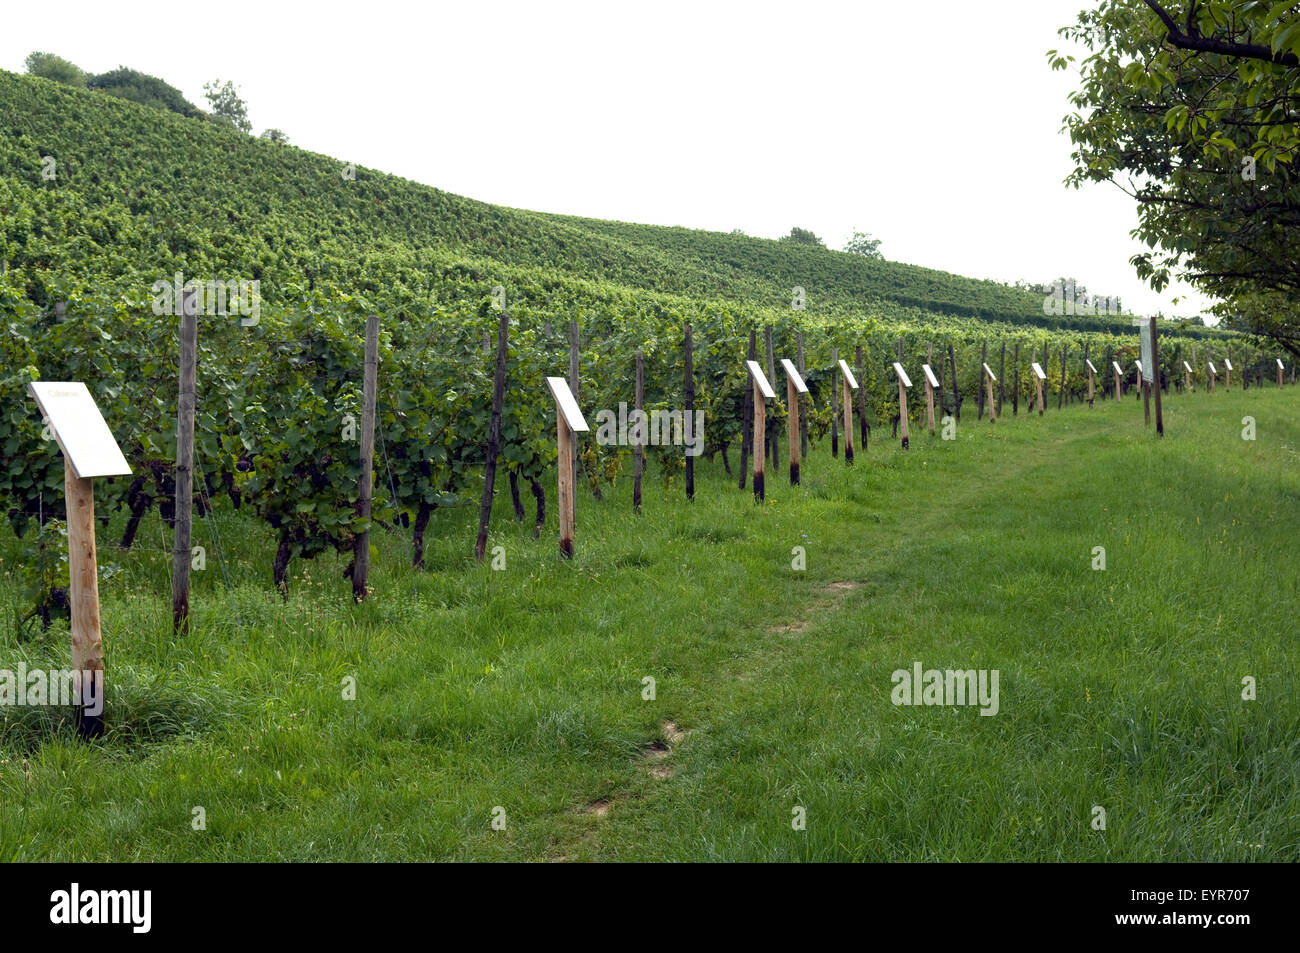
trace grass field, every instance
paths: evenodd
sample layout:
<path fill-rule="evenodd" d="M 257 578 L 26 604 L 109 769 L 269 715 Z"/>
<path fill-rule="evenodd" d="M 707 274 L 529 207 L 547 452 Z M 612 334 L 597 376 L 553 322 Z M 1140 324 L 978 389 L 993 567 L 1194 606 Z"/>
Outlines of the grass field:
<path fill-rule="evenodd" d="M 129 554 L 116 551 L 121 515 L 100 536 L 103 605 L 110 735 L 85 745 L 40 709 L 0 709 L 0 860 L 1290 860 L 1300 859 L 1300 713 L 1295 622 L 1300 595 L 1294 536 L 1300 521 L 1300 391 L 1262 389 L 1167 397 L 1163 441 L 1146 429 L 1136 400 L 979 422 L 971 401 L 953 442 L 915 431 L 907 453 L 879 427 L 852 469 L 819 444 L 792 490 L 783 471 L 768 475 L 768 504 L 760 507 L 716 466 L 701 462 L 694 505 L 651 475 L 642 516 L 631 514 L 629 479 L 597 501 L 580 494 L 576 559 L 558 560 L 553 499 L 541 541 L 514 520 L 502 485 L 489 546 L 505 547 L 503 572 L 472 563 L 474 507 L 440 512 L 429 529 L 428 572 L 411 572 L 407 539 L 378 530 L 373 600 L 355 607 L 337 557 L 297 563 L 287 604 L 270 587 L 271 535 L 225 508 L 217 518 L 228 566 L 222 573 L 205 522 L 196 520 L 196 543 L 209 545 L 208 569 L 196 574 L 194 634 L 178 642 L 170 633 L 169 538 L 155 512 Z M 924 668 L 999 670 L 1000 711 L 891 704 L 892 671 Z M 16 540 L 5 540 L 0 667 L 67 667 L 66 622 L 33 639 L 17 632 Z M 792 547 L 806 547 L 807 571 L 792 570 Z M 1257 440 L 1242 440 L 1244 415 L 1256 418 Z M 1244 676 L 1256 679 L 1257 700 L 1242 700 Z M 1106 809 L 1106 830 L 1093 830 L 1094 805 Z M 1092 569 L 1096 546 L 1105 547 L 1106 570 Z M 207 829 L 193 830 L 194 808 L 204 808 Z M 655 678 L 655 700 L 643 699 L 643 678 Z M 806 829 L 793 829 L 794 808 L 806 809 Z M 346 677 L 356 678 L 356 700 L 343 699 Z"/>

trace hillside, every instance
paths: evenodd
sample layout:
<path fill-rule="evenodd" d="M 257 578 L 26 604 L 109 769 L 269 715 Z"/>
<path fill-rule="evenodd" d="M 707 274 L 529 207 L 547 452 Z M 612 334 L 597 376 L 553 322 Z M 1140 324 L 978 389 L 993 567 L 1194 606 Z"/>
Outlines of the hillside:
<path fill-rule="evenodd" d="M 23 295 L 42 308 L 67 292 L 67 281 L 113 281 L 128 290 L 179 270 L 195 275 L 232 274 L 260 280 L 263 299 L 271 305 L 292 301 L 300 288 L 323 284 L 366 297 L 370 307 L 419 313 L 422 303 L 447 297 L 428 274 L 451 257 L 541 272 L 553 280 L 575 279 L 606 283 L 631 291 L 671 295 L 760 309 L 787 310 L 792 286 L 805 287 L 815 316 L 874 316 L 887 325 L 915 325 L 933 318 L 969 317 L 1015 325 L 1131 333 L 1129 318 L 1048 317 L 1040 295 L 916 266 L 740 235 L 600 221 L 497 207 L 358 166 L 347 179 L 342 161 L 102 95 L 0 70 L 0 262 L 19 273 Z M 54 157 L 54 179 L 43 178 L 44 157 Z"/>

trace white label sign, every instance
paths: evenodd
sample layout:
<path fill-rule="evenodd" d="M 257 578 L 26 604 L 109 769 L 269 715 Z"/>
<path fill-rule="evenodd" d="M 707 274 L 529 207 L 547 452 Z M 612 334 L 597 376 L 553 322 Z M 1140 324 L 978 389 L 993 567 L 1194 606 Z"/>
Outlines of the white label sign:
<path fill-rule="evenodd" d="M 899 380 L 900 380 L 905 388 L 909 388 L 912 386 L 908 376 L 900 363 L 894 362 L 893 367 Z"/>
<path fill-rule="evenodd" d="M 546 380 L 556 402 L 558 408 L 570 429 L 576 432 L 588 432 L 589 427 L 566 380 L 561 377 L 547 377 Z"/>
<path fill-rule="evenodd" d="M 1279 369 L 1284 369 L 1284 365 L 1281 359 L 1277 359 L 1277 364 Z"/>
<path fill-rule="evenodd" d="M 1208 362 L 1208 366 L 1211 374 L 1217 374 L 1217 370 L 1213 362 Z"/>
<path fill-rule="evenodd" d="M 1192 370 L 1188 362 L 1184 361 L 1184 366 L 1188 374 L 1192 373 Z"/>
<path fill-rule="evenodd" d="M 1097 370 L 1090 360 L 1086 360 L 1087 367 L 1093 374 L 1097 373 Z"/>
<path fill-rule="evenodd" d="M 59 447 L 79 478 L 85 478 L 131 474 L 131 470 L 106 422 L 84 382 L 30 382 L 29 389 L 43 415 L 47 419 Z"/>
<path fill-rule="evenodd" d="M 1230 361 L 1231 360 L 1225 357 L 1225 366 L 1228 371 L 1232 371 L 1232 366 Z"/>
<path fill-rule="evenodd" d="M 859 386 L 857 381 L 849 366 L 844 359 L 839 359 L 838 363 L 842 373 L 850 388 L 856 390 Z"/>
<path fill-rule="evenodd" d="M 1117 375 L 1123 376 L 1123 372 L 1120 366 L 1117 361 L 1113 361 L 1112 364 L 1114 370 Z"/>
<path fill-rule="evenodd" d="M 1034 372 L 1040 380 L 1046 380 L 1046 375 L 1040 365 L 1036 362 L 1032 362 L 1032 368 Z"/>
<path fill-rule="evenodd" d="M 1143 369 L 1141 360 L 1135 360 L 1135 365 L 1138 373 L 1140 376 L 1143 372 Z"/>
<path fill-rule="evenodd" d="M 807 393 L 808 389 L 803 379 L 797 369 L 789 359 L 781 359 L 781 363 L 786 373 L 789 380 L 793 382 L 797 393 Z"/>
<path fill-rule="evenodd" d="M 991 369 L 987 363 L 983 363 L 983 368 L 987 375 L 995 382 L 997 381 L 996 375 L 991 371 Z"/>
<path fill-rule="evenodd" d="M 774 398 L 775 394 L 762 369 L 758 362 L 753 360 L 746 361 L 749 372 L 759 387 L 761 393 L 764 398 Z"/>
<path fill-rule="evenodd" d="M 930 365 L 924 363 L 923 370 L 928 382 L 933 389 L 938 390 L 940 385 Z"/>

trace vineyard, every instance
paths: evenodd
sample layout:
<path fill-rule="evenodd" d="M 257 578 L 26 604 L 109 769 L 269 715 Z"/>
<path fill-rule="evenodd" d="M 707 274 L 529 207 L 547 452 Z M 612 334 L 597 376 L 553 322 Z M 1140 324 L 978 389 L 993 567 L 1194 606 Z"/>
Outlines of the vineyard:
<path fill-rule="evenodd" d="M 580 341 L 578 391 L 585 407 L 615 409 L 633 399 L 636 351 L 644 353 L 646 410 L 684 407 L 684 332 L 693 330 L 695 407 L 703 411 L 705 453 L 743 481 L 748 387 L 743 361 L 798 356 L 811 391 L 802 410 L 809 440 L 836 440 L 834 357 L 847 358 L 859 380 L 860 448 L 894 435 L 899 407 L 890 364 L 899 360 L 917 380 L 927 360 L 940 377 L 937 413 L 964 420 L 983 415 L 982 363 L 998 373 L 998 401 L 1018 412 L 1034 392 L 1030 362 L 1047 370 L 1047 402 L 1054 407 L 1084 399 L 1090 358 L 1101 370 L 1098 397 L 1108 400 L 1111 360 L 1134 382 L 1137 341 L 1129 316 L 1057 319 L 1072 326 L 1051 327 L 1040 296 L 913 267 L 758 239 L 572 219 L 494 208 L 312 154 L 33 79 L 0 74 L 5 133 L 0 142 L 0 308 L 4 316 L 0 497 L 18 534 L 59 513 L 63 464 L 24 397 L 31 379 L 90 381 L 136 476 L 101 487 L 103 511 L 130 513 L 120 544 L 127 548 L 154 507 L 170 521 L 175 454 L 177 319 L 154 306 L 156 281 L 258 281 L 260 295 L 255 322 L 227 307 L 201 318 L 196 465 L 200 516 L 230 508 L 253 514 L 276 532 L 271 581 L 284 589 L 291 559 L 347 549 L 368 523 L 357 518 L 357 439 L 364 316 L 380 314 L 382 364 L 374 520 L 410 533 L 412 563 L 425 567 L 424 536 L 440 533 L 439 510 L 472 501 L 481 490 L 489 424 L 497 308 L 509 313 L 509 356 L 500 449 L 517 514 L 531 495 L 539 526 L 545 514 L 543 475 L 554 463 L 552 412 L 543 377 L 568 369 L 574 337 Z M 1173 327 L 1162 331 L 1161 380 L 1182 388 L 1184 359 L 1195 367 L 1194 387 L 1206 383 L 1206 359 L 1233 356 L 1245 381 L 1269 380 L 1274 352 L 1215 329 Z M 593 493 L 631 473 L 631 450 L 584 439 L 579 467 Z M 673 483 L 686 465 L 682 447 L 648 447 L 660 480 Z M 768 447 L 779 466 L 784 401 L 768 413 Z M 47 155 L 57 160 L 53 179 L 41 177 Z"/>
<path fill-rule="evenodd" d="M 53 669 L 67 658 L 69 583 L 64 457 L 27 390 L 32 381 L 85 381 L 132 471 L 94 483 L 110 711 L 105 738 L 85 745 L 44 708 L 0 712 L 0 859 L 1013 859 L 1292 858 L 1296 854 L 1294 665 L 1284 644 L 1257 647 L 1232 631 L 1283 631 L 1294 614 L 1295 582 L 1271 590 L 1297 496 L 1292 358 L 1264 340 L 1178 321 L 1160 323 L 1158 377 L 1168 435 L 1160 442 L 1143 422 L 1135 315 L 1050 315 L 1040 294 L 915 266 L 746 236 L 592 220 L 496 207 L 205 122 L 0 70 L 0 504 L 13 531 L 0 542 L 3 660 Z M 164 605 L 176 527 L 181 285 L 200 283 L 194 451 L 195 626 L 181 635 Z M 1004 714 L 927 713 L 889 704 L 889 671 L 916 660 L 1004 669 Z M 546 379 L 567 378 L 593 430 L 578 435 L 577 558 L 557 558 L 557 408 Z M 649 413 L 699 411 L 704 433 L 646 446 L 644 474 L 628 441 L 598 439 L 596 418 L 639 403 Z M 745 361 L 756 360 L 777 390 L 765 407 L 766 503 L 753 504 L 753 386 Z M 374 454 L 362 460 L 367 320 L 379 323 Z M 369 534 L 371 598 L 347 598 L 361 534 Z M 841 358 L 853 372 L 853 466 L 846 465 Z M 1268 685 L 1275 708 L 1236 704 L 1241 671 Z M 801 416 L 801 485 L 790 486 L 789 415 Z M 787 401 L 782 359 L 791 360 L 809 386 L 798 407 Z M 912 380 L 905 451 L 895 362 Z M 1110 804 L 1114 837 L 1087 830 L 1087 811 Z M 935 373 L 935 432 L 928 429 L 923 366 Z M 1087 568 L 1095 545 L 1110 549 L 1113 576 Z M 477 524 L 490 462 L 497 475 L 487 521 Z M 805 837 L 789 838 L 792 806 L 814 819 Z M 475 560 L 475 529 L 489 532 L 490 564 Z M 494 426 L 494 379 L 503 360 L 504 386 Z M 1161 585 L 1130 582 L 1141 564 Z"/>

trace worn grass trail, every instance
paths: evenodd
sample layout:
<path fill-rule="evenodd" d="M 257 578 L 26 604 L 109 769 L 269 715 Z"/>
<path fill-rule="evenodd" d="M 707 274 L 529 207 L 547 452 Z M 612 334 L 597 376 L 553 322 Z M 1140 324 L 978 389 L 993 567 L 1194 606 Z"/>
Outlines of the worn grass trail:
<path fill-rule="evenodd" d="M 1164 441 L 1155 440 L 1134 400 L 979 422 L 970 408 L 952 442 L 915 431 L 907 454 L 878 427 L 852 469 L 819 445 L 791 490 L 784 471 L 768 474 L 768 505 L 759 507 L 715 466 L 700 464 L 696 503 L 649 479 L 643 516 L 631 514 L 629 482 L 578 503 L 577 559 L 557 560 L 554 513 L 538 543 L 499 497 L 489 547 L 504 546 L 504 571 L 473 565 L 471 507 L 435 517 L 423 575 L 404 569 L 404 539 L 379 533 L 374 600 L 354 607 L 334 557 L 298 565 L 287 604 L 269 589 L 269 537 L 227 512 L 220 517 L 232 588 L 213 567 L 196 577 L 194 636 L 178 643 L 170 637 L 166 538 L 119 555 L 101 540 L 101 560 L 118 571 L 102 585 L 112 733 L 101 746 L 84 746 L 32 711 L 5 710 L 0 758 L 0 856 L 9 859 L 627 859 L 1294 860 L 1300 857 L 1300 696 L 1296 692 L 1298 392 L 1266 390 L 1168 398 Z M 999 710 L 891 704 L 891 672 L 925 668 L 999 670 Z M 10 622 L 0 635 L 0 667 L 64 664 L 66 628 L 24 639 Z M 1256 418 L 1257 440 L 1241 439 L 1244 415 Z M 1242 700 L 1243 677 L 1255 679 L 1257 700 Z M 805 548 L 807 570 L 792 569 L 794 546 Z M 342 698 L 346 677 L 356 678 L 357 700 Z M 1093 570 L 1094 547 L 1105 547 L 1106 569 Z M 207 830 L 193 830 L 194 808 L 203 807 Z M 1106 811 L 1106 830 L 1091 827 L 1097 806 Z"/>

